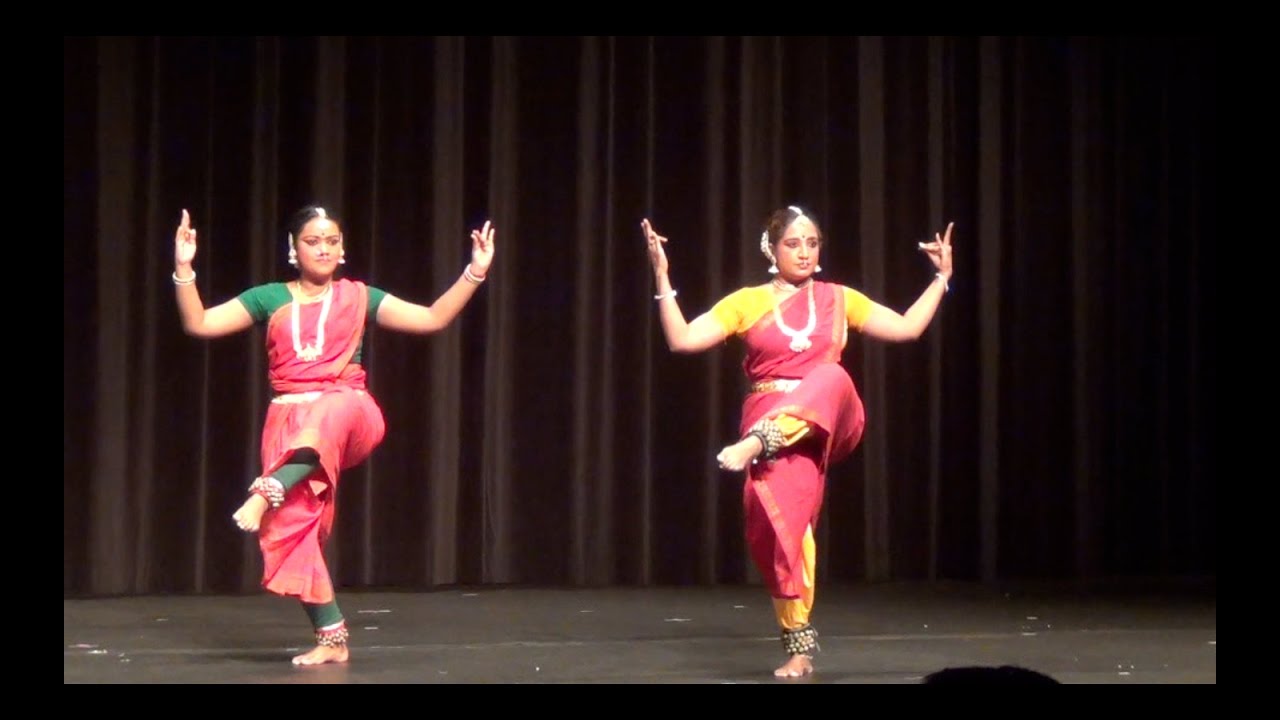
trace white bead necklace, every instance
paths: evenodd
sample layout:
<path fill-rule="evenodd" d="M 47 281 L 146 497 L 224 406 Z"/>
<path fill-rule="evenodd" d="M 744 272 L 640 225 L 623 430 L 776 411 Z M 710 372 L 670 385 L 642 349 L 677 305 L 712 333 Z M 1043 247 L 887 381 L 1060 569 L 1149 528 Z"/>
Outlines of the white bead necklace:
<path fill-rule="evenodd" d="M 776 325 L 787 336 L 792 339 L 789 348 L 795 352 L 801 352 L 813 346 L 809 338 L 816 328 L 816 304 L 813 289 L 813 283 L 811 278 L 806 282 L 808 297 L 808 320 L 806 326 L 801 330 L 794 330 L 785 324 L 779 307 L 780 303 L 775 301 L 773 312 Z M 797 287 L 776 278 L 772 284 L 781 289 Z"/>
<path fill-rule="evenodd" d="M 303 346 L 301 342 L 300 327 L 300 303 L 297 297 L 293 298 L 291 311 L 293 347 L 297 358 L 306 362 L 311 362 L 315 360 L 322 354 L 325 340 L 325 325 L 332 303 L 332 282 L 330 282 L 322 293 L 323 301 L 317 325 L 315 343 Z M 300 282 L 295 282 L 299 294 L 302 294 Z"/>

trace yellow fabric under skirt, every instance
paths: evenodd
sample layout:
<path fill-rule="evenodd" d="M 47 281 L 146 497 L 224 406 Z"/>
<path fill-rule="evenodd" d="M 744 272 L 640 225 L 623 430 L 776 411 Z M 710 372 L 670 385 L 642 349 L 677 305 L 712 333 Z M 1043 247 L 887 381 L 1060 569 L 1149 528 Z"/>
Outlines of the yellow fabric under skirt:
<path fill-rule="evenodd" d="M 816 543 L 813 536 L 812 526 L 808 526 L 802 542 L 803 564 L 803 588 L 801 597 L 792 599 L 773 599 L 775 613 L 780 627 L 785 630 L 796 630 L 808 624 L 814 601 L 816 573 Z"/>

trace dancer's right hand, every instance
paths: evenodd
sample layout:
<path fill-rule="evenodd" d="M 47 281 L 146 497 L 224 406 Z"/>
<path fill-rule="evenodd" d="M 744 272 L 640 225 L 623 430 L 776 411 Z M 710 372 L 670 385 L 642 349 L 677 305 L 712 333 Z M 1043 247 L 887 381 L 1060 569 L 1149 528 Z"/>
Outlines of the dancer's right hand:
<path fill-rule="evenodd" d="M 190 224 L 190 217 L 187 209 L 182 209 L 182 219 L 175 233 L 175 265 L 184 268 L 190 266 L 194 258 L 197 245 L 196 241 L 197 231 Z"/>
<path fill-rule="evenodd" d="M 645 236 L 650 260 L 655 274 L 667 274 L 669 265 L 663 246 L 667 242 L 667 238 L 656 233 L 647 218 L 642 220 L 641 227 Z"/>

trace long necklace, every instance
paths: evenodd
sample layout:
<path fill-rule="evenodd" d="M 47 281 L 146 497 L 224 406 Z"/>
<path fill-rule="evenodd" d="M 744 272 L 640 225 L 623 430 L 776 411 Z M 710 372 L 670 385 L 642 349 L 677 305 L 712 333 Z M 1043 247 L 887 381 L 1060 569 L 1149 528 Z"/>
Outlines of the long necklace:
<path fill-rule="evenodd" d="M 300 304 L 296 296 L 293 300 L 291 310 L 292 330 L 292 339 L 296 357 L 306 362 L 315 361 L 323 351 L 325 339 L 325 324 L 332 304 L 332 282 L 330 282 L 322 293 L 323 301 L 317 325 L 315 344 L 308 344 L 304 347 L 301 342 L 300 325 Z M 300 295 L 302 293 L 300 283 L 296 283 Z"/>
<path fill-rule="evenodd" d="M 773 310 L 775 322 L 779 329 L 791 339 L 790 348 L 795 352 L 801 352 L 813 346 L 809 338 L 816 328 L 816 305 L 811 278 L 807 283 L 808 303 L 808 320 L 806 326 L 801 330 L 795 330 L 786 325 L 779 308 L 780 302 L 775 302 Z M 774 283 L 778 288 L 795 287 L 775 279 Z"/>

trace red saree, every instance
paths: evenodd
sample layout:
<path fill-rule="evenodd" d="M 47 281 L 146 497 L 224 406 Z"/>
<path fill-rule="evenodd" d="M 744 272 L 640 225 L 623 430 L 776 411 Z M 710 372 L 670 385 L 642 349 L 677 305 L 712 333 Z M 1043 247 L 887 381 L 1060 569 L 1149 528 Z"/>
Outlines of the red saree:
<path fill-rule="evenodd" d="M 773 460 L 759 462 L 750 467 L 744 485 L 744 503 L 746 538 L 752 557 L 774 598 L 800 598 L 802 585 L 802 542 L 807 526 L 816 528 L 829 465 L 851 454 L 861 438 L 865 422 L 864 408 L 851 378 L 840 362 L 848 331 L 842 286 L 814 281 L 816 323 L 809 348 L 798 353 L 790 348 L 790 339 L 777 327 L 772 312 L 759 319 L 743 336 L 748 351 L 743 368 L 752 384 L 773 379 L 797 379 L 801 381 L 791 392 L 750 393 L 744 401 L 739 435 L 743 435 L 760 419 L 784 414 L 809 422 L 811 436 L 781 450 Z M 779 307 L 785 324 L 791 328 L 804 328 L 809 321 L 808 291 L 800 291 L 783 301 Z"/>
<path fill-rule="evenodd" d="M 279 308 L 267 322 L 266 345 L 270 379 L 278 400 L 303 400 L 270 403 L 262 435 L 261 454 L 264 477 L 279 469 L 297 449 L 312 448 L 319 455 L 320 469 L 288 490 L 283 505 L 266 513 L 258 537 L 264 560 L 263 585 L 269 592 L 298 597 L 305 603 L 323 604 L 335 599 L 322 548 L 331 533 L 336 505 L 336 491 L 341 471 L 362 463 L 383 439 L 386 425 L 380 408 L 366 389 L 366 373 L 360 365 L 351 362 L 362 341 L 368 307 L 368 289 L 363 283 L 342 279 L 331 284 L 333 296 L 320 341 L 318 324 L 324 308 L 320 301 L 298 306 L 297 339 L 303 346 L 319 346 L 319 355 L 308 362 L 296 353 L 292 303 Z M 299 393 L 319 393 L 314 397 L 297 398 Z"/>

